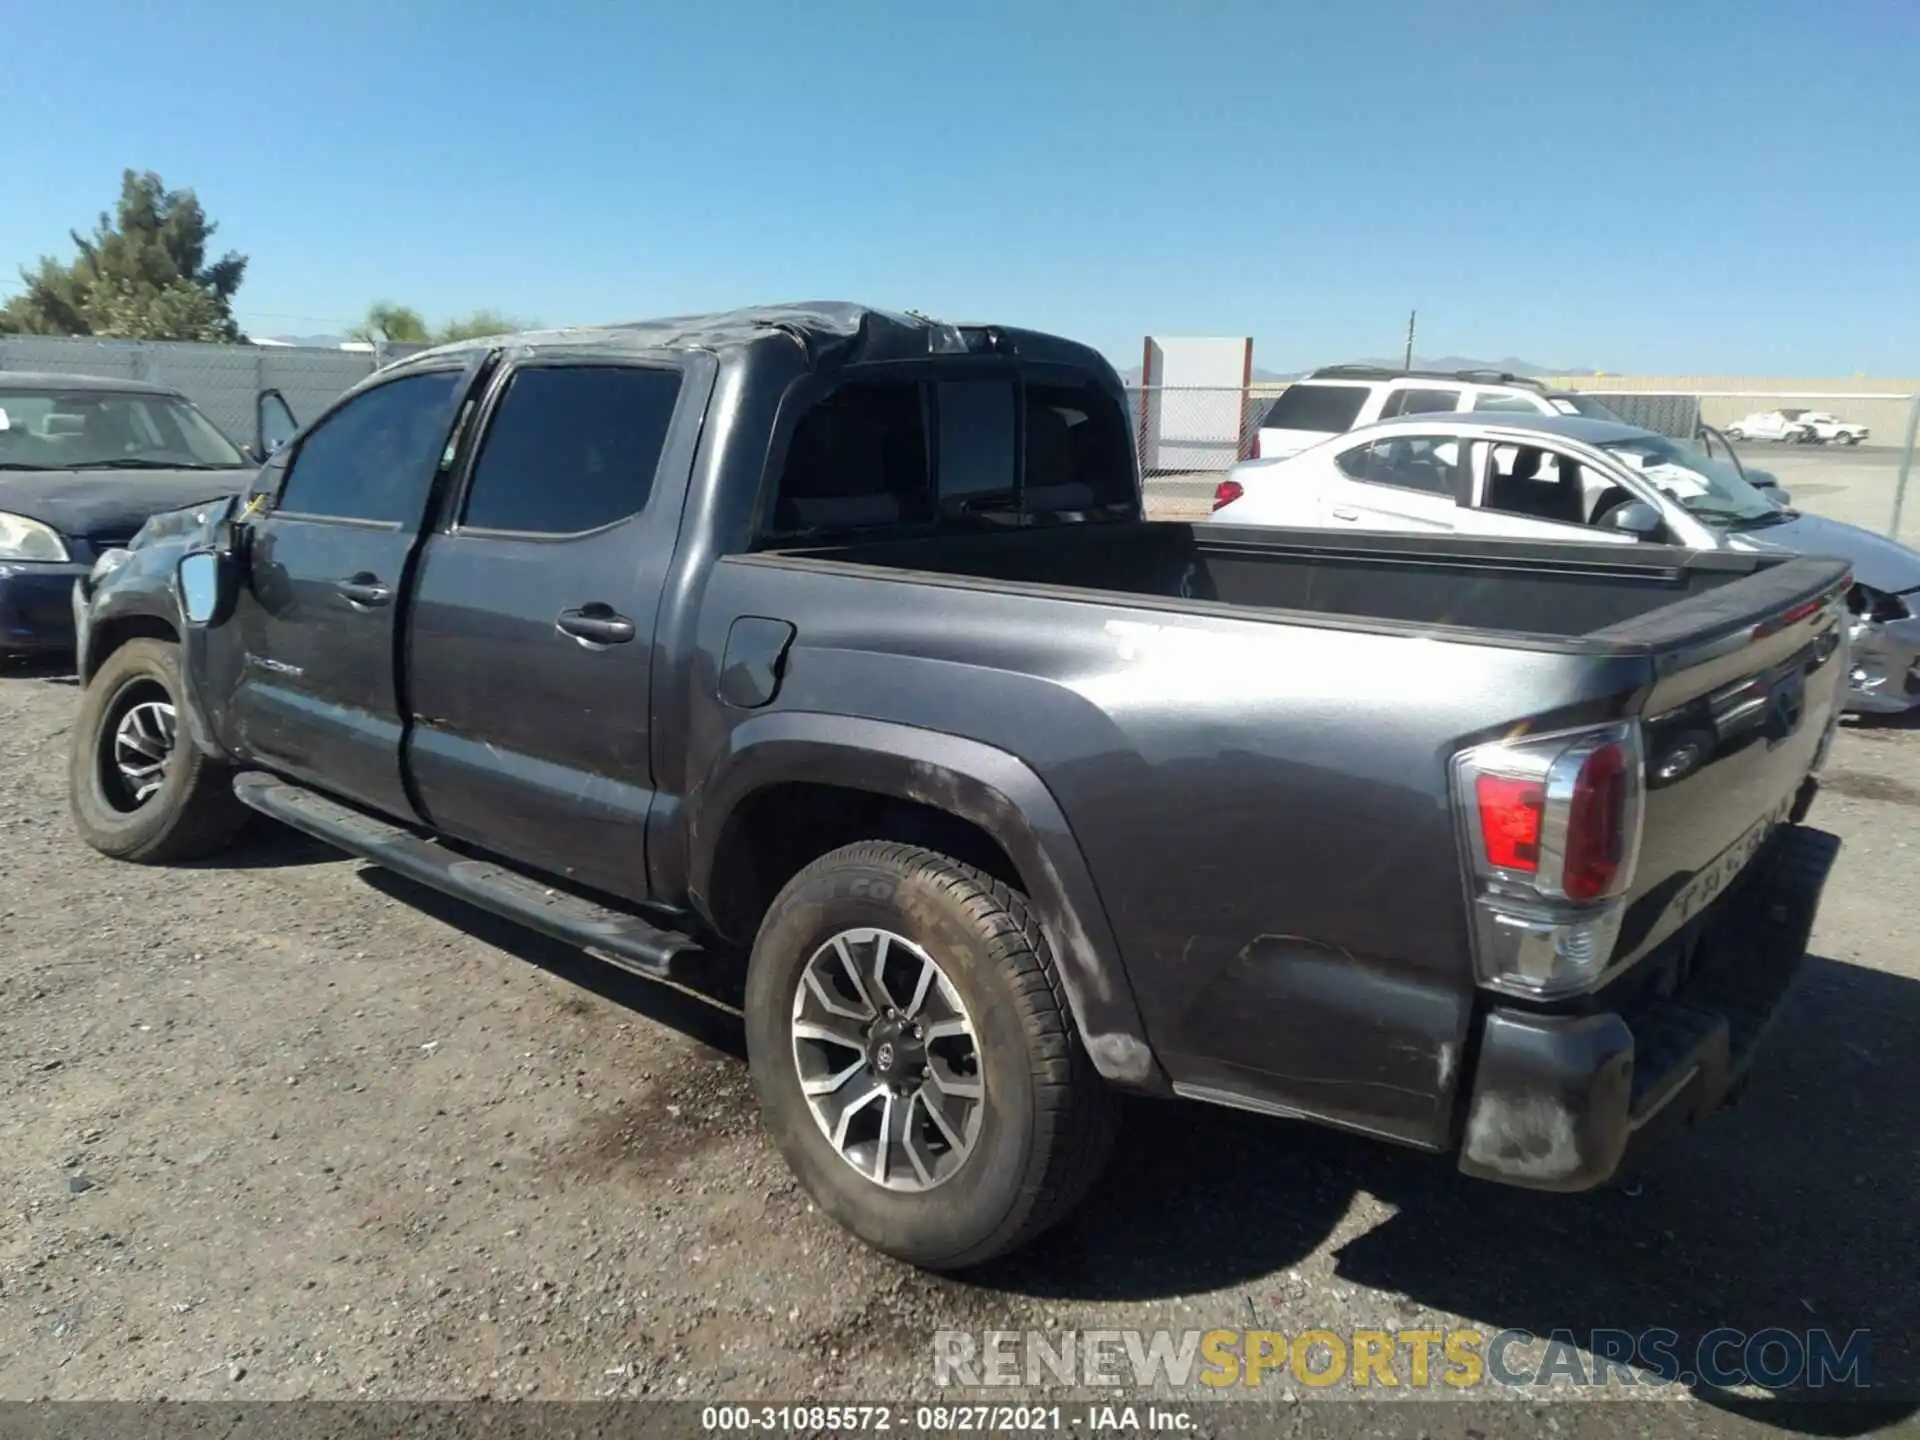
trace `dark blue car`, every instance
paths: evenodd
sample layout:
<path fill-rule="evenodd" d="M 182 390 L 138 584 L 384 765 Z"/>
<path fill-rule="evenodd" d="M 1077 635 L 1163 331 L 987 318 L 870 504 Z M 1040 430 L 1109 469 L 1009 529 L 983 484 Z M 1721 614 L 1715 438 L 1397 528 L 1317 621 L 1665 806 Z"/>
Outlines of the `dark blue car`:
<path fill-rule="evenodd" d="M 162 386 L 131 380 L 0 371 L 0 660 L 17 653 L 71 649 L 74 633 L 70 596 L 75 578 L 87 572 L 101 553 L 126 542 L 154 514 L 240 491 L 257 468 L 258 458 L 234 443 L 181 394 Z"/>

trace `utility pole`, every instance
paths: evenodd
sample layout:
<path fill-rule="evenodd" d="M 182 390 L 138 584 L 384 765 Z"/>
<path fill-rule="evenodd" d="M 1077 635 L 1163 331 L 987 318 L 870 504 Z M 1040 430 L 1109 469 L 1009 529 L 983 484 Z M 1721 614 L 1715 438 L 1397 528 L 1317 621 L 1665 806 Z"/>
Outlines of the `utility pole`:
<path fill-rule="evenodd" d="M 1417 310 L 1410 311 L 1406 337 L 1405 354 L 1403 369 L 1410 371 L 1412 367 L 1415 336 L 1415 323 L 1417 315 Z"/>

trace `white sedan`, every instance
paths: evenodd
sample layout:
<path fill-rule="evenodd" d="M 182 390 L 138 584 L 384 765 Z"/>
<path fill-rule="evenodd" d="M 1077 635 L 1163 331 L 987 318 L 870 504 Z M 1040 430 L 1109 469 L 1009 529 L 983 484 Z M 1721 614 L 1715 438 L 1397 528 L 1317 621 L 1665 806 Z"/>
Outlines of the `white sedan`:
<path fill-rule="evenodd" d="M 1720 547 L 1711 523 L 1758 522 L 1779 513 L 1779 507 L 1741 479 L 1735 470 L 1665 437 L 1623 423 L 1572 416 L 1434 415 L 1399 418 L 1352 431 L 1282 460 L 1241 462 L 1216 489 L 1214 522 L 1312 528 L 1448 532 L 1510 537 L 1631 543 L 1650 535 L 1698 548 Z"/>
<path fill-rule="evenodd" d="M 1700 549 L 1779 549 L 1847 558 L 1854 567 L 1850 709 L 1888 712 L 1920 709 L 1920 553 L 1859 527 L 1796 512 L 1748 485 L 1736 463 L 1708 456 L 1667 437 L 1621 423 L 1569 416 L 1431 414 L 1405 417 L 1357 429 L 1283 460 L 1241 462 L 1216 489 L 1213 523 L 1338 530 L 1449 533 L 1545 541 L 1632 544 L 1649 541 Z"/>

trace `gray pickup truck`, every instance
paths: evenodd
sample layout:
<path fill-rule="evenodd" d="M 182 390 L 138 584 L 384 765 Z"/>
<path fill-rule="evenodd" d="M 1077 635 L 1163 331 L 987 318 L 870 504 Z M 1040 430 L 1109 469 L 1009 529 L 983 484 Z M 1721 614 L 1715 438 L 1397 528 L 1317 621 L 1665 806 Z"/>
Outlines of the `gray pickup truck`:
<path fill-rule="evenodd" d="M 646 975 L 684 981 L 742 963 L 750 1067 L 774 1141 L 822 1208 L 879 1249 L 930 1268 L 971 1266 L 1034 1237 L 1088 1192 L 1109 1148 L 1120 1090 L 1312 1119 L 1457 1157 L 1468 1174 L 1554 1191 L 1602 1184 L 1653 1122 L 1696 1118 L 1729 1096 L 1799 967 L 1836 842 L 1805 826 L 1846 670 L 1846 565 L 1814 558 L 1383 535 L 1326 535 L 1146 522 L 1122 385 L 1096 352 L 1046 335 L 819 303 L 615 327 L 529 333 L 435 349 L 380 371 L 306 426 L 239 498 L 160 517 L 75 587 L 84 698 L 71 749 L 72 814 L 91 846 L 129 861 L 172 862 L 220 850 L 255 811 Z"/>

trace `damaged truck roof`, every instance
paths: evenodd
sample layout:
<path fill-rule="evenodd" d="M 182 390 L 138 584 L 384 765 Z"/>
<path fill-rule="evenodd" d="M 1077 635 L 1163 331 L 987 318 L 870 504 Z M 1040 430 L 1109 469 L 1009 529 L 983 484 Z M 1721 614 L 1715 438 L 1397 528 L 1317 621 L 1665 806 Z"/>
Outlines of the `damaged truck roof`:
<path fill-rule="evenodd" d="M 923 358 L 931 354 L 962 354 L 981 350 L 1017 353 L 1028 361 L 1110 369 L 1107 360 L 1090 347 L 1042 332 L 996 325 L 950 323 L 843 301 L 813 301 L 767 305 L 707 314 L 650 319 L 604 325 L 538 329 L 453 342 L 414 354 L 384 369 L 381 374 L 428 365 L 447 356 L 503 347 L 515 351 L 551 349 L 632 352 L 694 349 L 719 352 L 787 341 L 798 344 L 809 357 L 847 365 Z"/>

